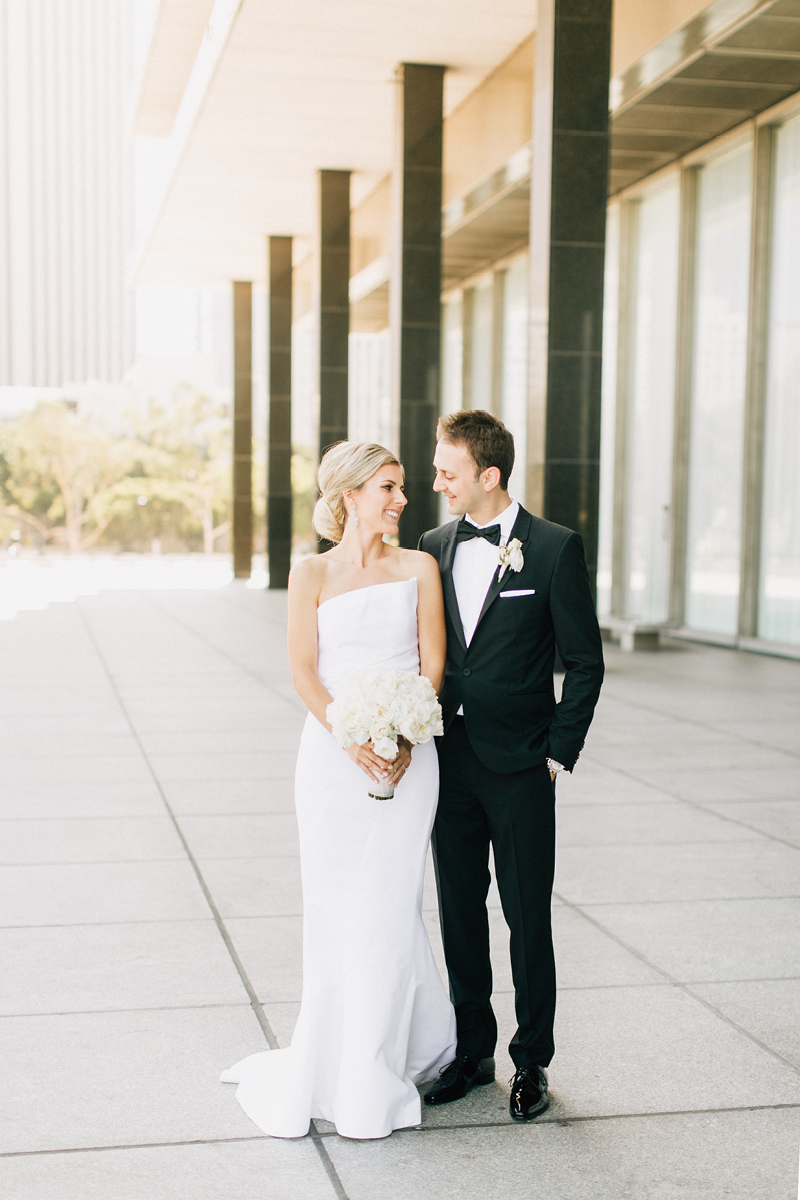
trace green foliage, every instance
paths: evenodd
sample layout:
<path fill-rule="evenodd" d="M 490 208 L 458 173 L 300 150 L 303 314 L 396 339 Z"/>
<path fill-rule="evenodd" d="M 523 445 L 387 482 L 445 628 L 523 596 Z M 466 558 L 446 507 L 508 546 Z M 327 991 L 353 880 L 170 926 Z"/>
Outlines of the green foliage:
<path fill-rule="evenodd" d="M 114 434 L 91 417 L 78 414 L 62 403 L 42 403 L 13 424 L 0 426 L 0 518 L 17 522 L 37 544 L 62 543 L 73 553 L 105 540 L 130 548 L 166 536 L 187 545 L 202 539 L 203 550 L 212 552 L 217 538 L 227 531 L 230 494 L 230 423 L 224 408 L 188 389 L 181 389 L 172 408 L 151 405 L 145 416 L 130 416 L 127 430 Z"/>

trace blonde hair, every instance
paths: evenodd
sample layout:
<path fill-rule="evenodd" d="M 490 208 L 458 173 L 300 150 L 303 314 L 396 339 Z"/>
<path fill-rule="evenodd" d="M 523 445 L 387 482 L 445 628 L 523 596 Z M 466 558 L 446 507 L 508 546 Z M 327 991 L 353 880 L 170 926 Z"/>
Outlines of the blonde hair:
<path fill-rule="evenodd" d="M 343 492 L 350 490 L 356 490 L 369 480 L 383 465 L 401 465 L 392 452 L 377 444 L 342 441 L 329 448 L 321 460 L 318 472 L 318 484 L 321 495 L 315 506 L 311 523 L 319 536 L 337 545 L 343 537 L 347 516 Z"/>

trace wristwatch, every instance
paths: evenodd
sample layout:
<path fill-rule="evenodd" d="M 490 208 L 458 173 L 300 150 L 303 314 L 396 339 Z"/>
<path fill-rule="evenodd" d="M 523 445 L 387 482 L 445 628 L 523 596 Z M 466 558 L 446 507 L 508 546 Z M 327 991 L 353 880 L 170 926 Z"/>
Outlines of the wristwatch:
<path fill-rule="evenodd" d="M 546 764 L 549 770 L 554 773 L 557 773 L 565 769 L 564 765 L 548 757 L 546 760 Z"/>

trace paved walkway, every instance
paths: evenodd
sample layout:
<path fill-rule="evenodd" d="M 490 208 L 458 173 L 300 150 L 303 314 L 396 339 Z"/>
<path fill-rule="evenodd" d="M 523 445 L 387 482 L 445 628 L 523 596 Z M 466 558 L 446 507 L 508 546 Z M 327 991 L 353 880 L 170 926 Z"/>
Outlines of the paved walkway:
<path fill-rule="evenodd" d="M 0 1191 L 5 1200 L 401 1200 L 417 1196 L 514 1200 L 719 1200 L 795 1200 L 800 1120 L 800 663 L 678 644 L 655 655 L 609 653 L 609 672 L 598 716 L 574 778 L 559 782 L 559 862 L 554 913 L 560 988 L 552 1110 L 534 1126 L 515 1127 L 506 1118 L 508 1059 L 500 1055 L 498 1083 L 425 1117 L 423 1126 L 375 1143 L 347 1142 L 325 1127 L 297 1143 L 261 1138 L 217 1079 L 220 1070 L 260 1046 L 289 1041 L 300 994 L 300 897 L 291 776 L 303 712 L 290 686 L 284 651 L 285 598 L 233 585 L 215 592 L 106 593 L 0 623 L 1 706 L 0 1031 L 2 1035 Z M 512 1031 L 512 1003 L 504 926 L 494 898 L 497 1004 L 503 1037 Z M 438 940 L 433 890 L 428 889 L 426 916 Z"/>

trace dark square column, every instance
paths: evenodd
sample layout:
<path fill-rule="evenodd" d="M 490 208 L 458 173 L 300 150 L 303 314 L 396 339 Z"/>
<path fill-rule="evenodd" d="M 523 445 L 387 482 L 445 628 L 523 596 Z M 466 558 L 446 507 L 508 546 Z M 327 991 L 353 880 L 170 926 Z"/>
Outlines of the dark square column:
<path fill-rule="evenodd" d="M 267 561 L 270 589 L 285 589 L 288 585 L 292 540 L 291 429 L 292 237 L 270 237 L 268 254 L 269 296 L 269 391 L 267 489 Z"/>
<path fill-rule="evenodd" d="M 349 327 L 350 229 L 350 172 L 339 170 L 319 170 L 319 380 L 320 404 L 319 449 L 320 457 L 331 444 L 348 438 L 348 349 Z"/>
<path fill-rule="evenodd" d="M 539 0 L 534 91 L 531 239 L 530 419 L 527 488 L 529 505 L 548 519 L 578 531 L 584 539 L 590 575 L 594 583 L 597 563 L 603 287 L 608 160 L 608 103 L 612 0 Z"/>
<path fill-rule="evenodd" d="M 399 409 L 399 451 L 406 472 L 405 483 L 409 503 L 399 528 L 404 546 L 415 547 L 422 533 L 438 524 L 437 499 L 432 490 L 435 427 L 439 415 L 443 94 L 444 66 L 404 63 L 398 70 L 398 111 L 397 160 L 394 176 L 394 227 L 395 237 L 391 302 L 396 397 Z"/>
<path fill-rule="evenodd" d="M 234 569 L 235 576 L 249 578 L 251 571 L 253 531 L 252 484 L 252 282 L 233 282 L 234 382 L 233 442 L 233 507 L 232 534 Z"/>

